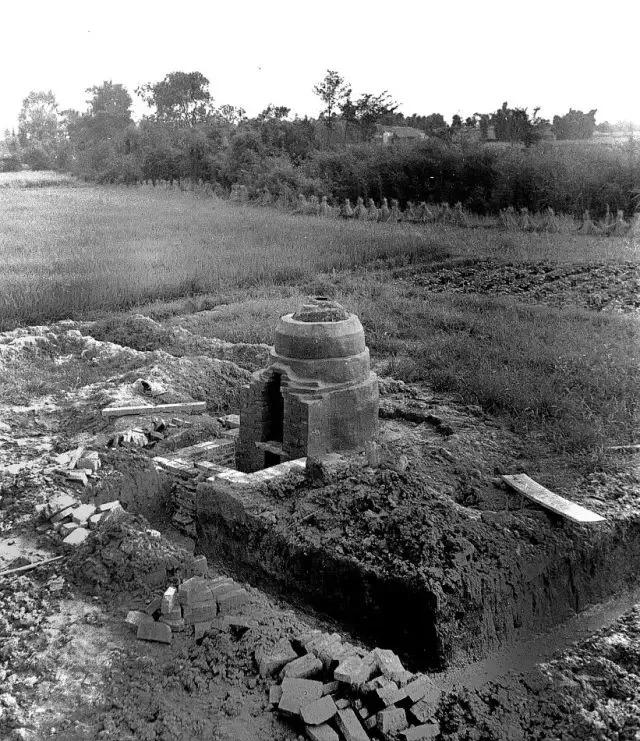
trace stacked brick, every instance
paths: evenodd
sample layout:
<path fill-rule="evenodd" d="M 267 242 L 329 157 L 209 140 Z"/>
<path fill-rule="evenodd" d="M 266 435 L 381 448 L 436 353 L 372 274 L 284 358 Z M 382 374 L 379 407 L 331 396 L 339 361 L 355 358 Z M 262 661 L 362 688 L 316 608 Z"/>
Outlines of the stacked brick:
<path fill-rule="evenodd" d="M 196 536 L 196 524 L 195 497 L 197 485 L 204 481 L 214 473 L 223 471 L 227 466 L 233 466 L 235 461 L 235 435 L 230 435 L 222 438 L 203 442 L 178 451 L 173 458 L 157 456 L 154 461 L 158 468 L 172 476 L 173 480 L 171 496 L 173 507 L 172 524 L 181 532 L 191 537 Z"/>
<path fill-rule="evenodd" d="M 145 610 L 133 610 L 128 612 L 126 622 L 135 628 L 138 639 L 164 643 L 171 643 L 173 632 L 191 632 L 197 640 L 213 629 L 221 630 L 234 629 L 245 630 L 252 626 L 252 622 L 241 616 L 234 615 L 235 611 L 240 609 L 248 602 L 249 596 L 245 589 L 228 577 L 221 576 L 211 579 L 200 576 L 194 576 L 181 583 L 177 588 L 173 586 L 168 587 L 163 594 L 152 601 Z M 206 573 L 206 559 L 199 556 L 201 572 Z"/>
<path fill-rule="evenodd" d="M 271 648 L 260 648 L 255 656 L 261 676 L 277 675 L 280 681 L 270 688 L 269 699 L 271 707 L 303 727 L 307 737 L 313 741 L 367 741 L 372 738 L 388 740 L 418 741 L 436 738 L 440 731 L 435 715 L 442 693 L 427 675 L 409 673 L 391 650 L 376 648 L 368 652 L 342 640 L 341 635 L 313 631 L 290 642 L 284 638 Z"/>

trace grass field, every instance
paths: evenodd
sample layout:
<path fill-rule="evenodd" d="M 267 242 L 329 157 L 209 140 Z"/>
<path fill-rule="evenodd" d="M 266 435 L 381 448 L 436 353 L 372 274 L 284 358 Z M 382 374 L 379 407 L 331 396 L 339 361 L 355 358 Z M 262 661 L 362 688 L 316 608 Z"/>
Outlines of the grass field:
<path fill-rule="evenodd" d="M 421 293 L 393 279 L 391 268 L 487 257 L 510 262 L 538 260 L 570 262 L 639 260 L 630 241 L 572 235 L 532 234 L 451 228 L 385 225 L 301 217 L 266 209 L 234 206 L 222 201 L 162 190 L 58 186 L 54 187 L 0 189 L 0 253 L 4 266 L 0 280 L 0 329 L 64 318 L 98 317 L 135 307 L 164 320 L 181 313 L 180 322 L 206 334 L 237 341 L 268 341 L 275 316 L 295 306 L 300 297 L 313 291 L 332 294 L 361 315 L 374 356 L 383 360 L 389 372 L 404 379 L 429 381 L 436 389 L 456 393 L 461 399 L 507 415 L 521 431 L 541 430 L 560 449 L 595 457 L 607 442 L 629 441 L 638 433 L 640 347 L 637 317 L 521 304 L 508 298 Z M 201 316 L 186 316 L 196 309 L 217 307 L 218 311 Z"/>

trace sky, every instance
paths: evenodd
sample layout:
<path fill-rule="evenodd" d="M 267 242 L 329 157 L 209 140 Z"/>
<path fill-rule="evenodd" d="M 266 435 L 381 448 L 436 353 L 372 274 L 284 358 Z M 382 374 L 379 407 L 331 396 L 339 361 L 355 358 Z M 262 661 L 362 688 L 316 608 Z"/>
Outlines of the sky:
<path fill-rule="evenodd" d="M 355 94 L 388 90 L 405 114 L 441 112 L 445 117 L 497 110 L 503 101 L 531 109 L 538 106 L 547 119 L 572 107 L 586 111 L 597 107 L 597 121 L 633 120 L 640 123 L 640 0 L 554 0 L 460 0 L 456 2 L 327 0 L 312 2 L 281 0 L 206 1 L 72 0 L 26 0 L 0 4 L 0 131 L 15 127 L 22 100 L 32 90 L 53 90 L 61 108 L 86 109 L 86 89 L 107 80 L 124 84 L 132 95 L 136 85 L 161 79 L 170 71 L 201 71 L 208 79 L 216 104 L 240 105 L 252 116 L 271 103 L 290 107 L 296 114 L 317 116 L 322 106 L 311 90 L 330 68 L 338 71 L 351 83 Z M 134 110 L 137 117 L 146 111 L 139 101 Z"/>

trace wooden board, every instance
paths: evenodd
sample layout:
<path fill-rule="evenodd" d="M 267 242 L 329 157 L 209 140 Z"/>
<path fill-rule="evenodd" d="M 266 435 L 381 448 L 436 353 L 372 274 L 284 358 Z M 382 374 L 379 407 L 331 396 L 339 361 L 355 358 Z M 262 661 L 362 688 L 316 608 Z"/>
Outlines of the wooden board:
<path fill-rule="evenodd" d="M 574 522 L 583 524 L 605 521 L 604 517 L 593 512 L 552 492 L 539 484 L 525 474 L 518 474 L 514 475 L 503 475 L 502 479 L 515 490 L 535 503 L 553 512 Z"/>
<path fill-rule="evenodd" d="M 189 403 L 180 403 L 156 405 L 133 406 L 119 407 L 107 407 L 102 410 L 102 417 L 116 417 L 130 415 L 159 415 L 177 412 L 192 413 L 206 411 L 206 402 L 191 402 Z"/>

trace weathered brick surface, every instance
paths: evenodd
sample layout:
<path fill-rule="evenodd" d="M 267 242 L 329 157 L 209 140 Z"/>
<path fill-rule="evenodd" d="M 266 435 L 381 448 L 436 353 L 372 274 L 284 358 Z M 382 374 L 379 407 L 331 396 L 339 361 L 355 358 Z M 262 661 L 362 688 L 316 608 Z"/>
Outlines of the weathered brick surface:
<path fill-rule="evenodd" d="M 338 711 L 334 701 L 330 696 L 324 696 L 300 707 L 300 714 L 304 722 L 310 725 L 320 725 L 330 720 Z"/>
<path fill-rule="evenodd" d="M 350 707 L 343 710 L 338 710 L 336 717 L 336 721 L 339 729 L 345 741 L 369 741 L 369 736 L 353 711 Z"/>
<path fill-rule="evenodd" d="M 249 601 L 249 594 L 242 588 L 237 588 L 221 593 L 223 594 L 216 595 L 220 614 L 228 614 L 241 607 Z"/>
<path fill-rule="evenodd" d="M 394 734 L 408 727 L 406 712 L 403 708 L 393 707 L 389 707 L 384 710 L 379 712 L 377 716 L 377 725 L 380 731 L 386 735 Z"/>
<path fill-rule="evenodd" d="M 323 667 L 322 663 L 317 657 L 312 654 L 307 654 L 296 659 L 289 663 L 282 669 L 282 677 L 301 678 L 308 678 L 316 675 L 320 673 Z"/>
<path fill-rule="evenodd" d="M 322 695 L 322 682 L 305 679 L 284 678 L 282 685 L 283 692 L 278 707 L 280 711 L 293 715 L 299 715 L 302 706 L 320 698 Z"/>
<path fill-rule="evenodd" d="M 62 540 L 63 544 L 70 546 L 75 546 L 79 545 L 83 542 L 88 538 L 90 534 L 89 530 L 82 527 L 76 527 L 73 531 Z"/>
<path fill-rule="evenodd" d="M 440 728 L 439 723 L 435 722 L 412 727 L 401 732 L 400 737 L 403 741 L 431 741 L 437 738 L 440 732 Z"/>
<path fill-rule="evenodd" d="M 339 737 L 335 730 L 329 724 L 323 724 L 316 726 L 309 726 L 305 729 L 307 737 L 311 741 L 340 741 Z"/>
<path fill-rule="evenodd" d="M 269 649 L 259 648 L 256 652 L 255 658 L 258 665 L 261 676 L 268 676 L 280 670 L 288 663 L 297 658 L 297 655 L 289 641 L 285 639 L 281 639 L 273 648 Z"/>
<path fill-rule="evenodd" d="M 355 686 L 361 685 L 369 680 L 375 669 L 375 663 L 368 654 L 367 656 L 363 658 L 356 656 L 351 656 L 340 663 L 334 672 L 334 678 L 339 681 Z"/>
<path fill-rule="evenodd" d="M 142 640 L 158 642 L 170 644 L 172 639 L 172 632 L 169 626 L 161 622 L 141 622 L 138 627 L 137 632 L 137 638 Z"/>

